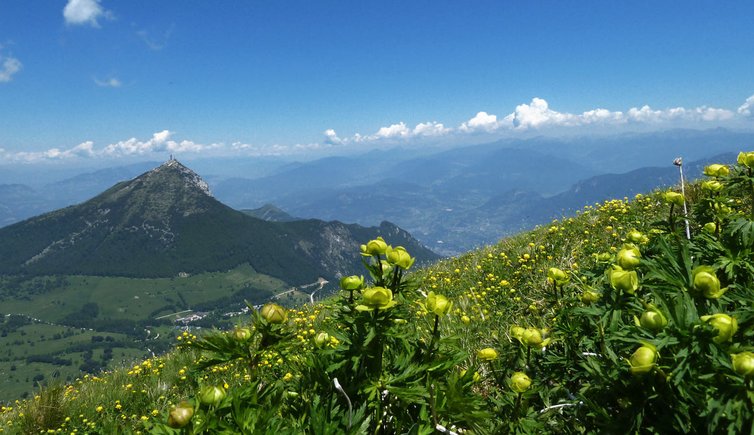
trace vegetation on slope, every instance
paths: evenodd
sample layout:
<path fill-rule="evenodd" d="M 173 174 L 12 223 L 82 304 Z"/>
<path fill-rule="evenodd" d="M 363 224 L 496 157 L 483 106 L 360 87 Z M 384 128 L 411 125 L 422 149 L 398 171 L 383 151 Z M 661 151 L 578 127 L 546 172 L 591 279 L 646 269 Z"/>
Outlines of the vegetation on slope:
<path fill-rule="evenodd" d="M 346 277 L 341 295 L 327 303 L 290 311 L 270 304 L 253 315 L 249 326 L 199 337 L 187 331 L 174 352 L 107 375 L 41 391 L 38 396 L 3 411 L 0 427 L 9 432 L 59 431 L 116 432 L 120 424 L 134 432 L 169 433 L 458 433 L 553 432 L 739 433 L 751 430 L 754 419 L 754 356 L 752 352 L 754 285 L 754 153 L 742 153 L 735 168 L 715 164 L 705 169 L 709 179 L 688 189 L 685 196 L 673 191 L 602 203 L 569 218 L 405 276 L 412 263 L 410 255 L 374 239 L 361 249 L 370 278 Z M 688 239 L 682 210 L 690 205 Z"/>

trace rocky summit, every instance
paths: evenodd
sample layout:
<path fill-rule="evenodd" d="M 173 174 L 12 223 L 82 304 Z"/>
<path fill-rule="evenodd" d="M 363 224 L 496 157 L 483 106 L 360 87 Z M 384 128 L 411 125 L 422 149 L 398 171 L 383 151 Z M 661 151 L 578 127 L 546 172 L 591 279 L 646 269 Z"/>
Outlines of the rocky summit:
<path fill-rule="evenodd" d="M 247 262 L 257 271 L 295 283 L 311 282 L 320 277 L 334 278 L 357 271 L 361 261 L 352 254 L 362 242 L 389 232 L 393 243 L 405 245 L 420 261 L 438 258 L 407 233 L 387 222 L 372 228 L 315 220 L 299 220 L 291 222 L 268 222 L 230 208 L 213 198 L 206 182 L 197 174 L 173 158 L 165 163 L 131 180 L 119 183 L 84 203 L 55 211 L 0 229 L 0 274 L 74 274 L 143 277 L 170 277 L 178 274 L 226 270 Z"/>

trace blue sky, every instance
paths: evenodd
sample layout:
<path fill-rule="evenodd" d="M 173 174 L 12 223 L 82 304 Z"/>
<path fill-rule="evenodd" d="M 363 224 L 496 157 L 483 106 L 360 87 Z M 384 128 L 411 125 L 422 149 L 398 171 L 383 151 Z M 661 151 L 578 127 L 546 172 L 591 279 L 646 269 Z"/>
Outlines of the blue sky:
<path fill-rule="evenodd" d="M 754 104 L 754 2 L 728 2 L 398 1 L 360 2 L 338 1 L 135 1 L 89 0 L 49 1 L 1 0 L 0 15 L 0 162 L 113 158 L 174 152 L 180 155 L 284 154 L 368 148 L 389 144 L 469 143 L 518 134 L 589 134 L 594 132 L 716 126 L 752 129 Z"/>

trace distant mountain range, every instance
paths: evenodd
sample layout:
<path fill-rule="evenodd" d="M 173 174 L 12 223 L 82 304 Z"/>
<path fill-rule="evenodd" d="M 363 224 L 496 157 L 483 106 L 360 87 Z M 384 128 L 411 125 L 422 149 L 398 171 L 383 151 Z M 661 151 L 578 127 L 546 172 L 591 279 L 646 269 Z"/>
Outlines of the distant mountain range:
<path fill-rule="evenodd" d="M 680 130 L 587 137 L 508 139 L 486 144 L 444 149 L 438 148 L 373 150 L 363 154 L 322 158 L 306 162 L 287 162 L 278 159 L 232 160 L 195 162 L 207 171 L 207 178 L 216 197 L 224 203 L 264 220 L 291 221 L 291 216 L 348 222 L 371 226 L 383 221 L 393 222 L 405 229 L 434 251 L 446 255 L 453 255 L 480 245 L 492 243 L 506 235 L 542 223 L 596 201 L 652 189 L 661 185 L 674 184 L 672 159 L 682 155 L 687 162 L 704 161 L 712 156 L 741 150 L 754 143 L 754 133 L 714 129 L 710 130 Z M 0 227 L 63 206 L 79 203 L 119 181 L 130 179 L 147 169 L 143 166 L 132 165 L 88 173 L 33 189 L 19 184 L 0 185 Z M 629 193 L 622 186 L 635 186 Z M 623 183 L 624 173 L 632 183 Z M 688 175 L 694 175 L 690 166 Z"/>
<path fill-rule="evenodd" d="M 0 274 L 50 275 L 59 274 L 141 277 L 167 277 L 179 274 L 229 270 L 247 262 L 258 272 L 275 277 L 294 285 L 313 282 L 322 277 L 331 280 L 360 270 L 359 244 L 382 234 L 391 244 L 405 246 L 421 263 L 439 258 L 401 229 L 387 222 L 372 228 L 311 219 L 286 222 L 265 221 L 227 207 L 212 196 L 206 183 L 195 173 L 175 160 L 170 161 L 129 181 L 121 182 L 86 202 L 42 215 L 0 229 Z"/>

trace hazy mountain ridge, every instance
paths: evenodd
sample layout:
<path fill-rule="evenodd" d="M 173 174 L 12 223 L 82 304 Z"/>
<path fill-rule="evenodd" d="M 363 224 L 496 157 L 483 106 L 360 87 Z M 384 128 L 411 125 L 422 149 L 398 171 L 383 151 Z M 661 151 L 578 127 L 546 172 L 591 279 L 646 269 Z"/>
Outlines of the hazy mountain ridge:
<path fill-rule="evenodd" d="M 0 229 L 0 274 L 75 274 L 144 277 L 173 276 L 181 272 L 228 270 L 240 264 L 249 263 L 259 272 L 293 283 L 310 283 L 322 276 L 331 279 L 351 272 L 359 266 L 359 260 L 343 254 L 358 249 L 359 244 L 384 232 L 396 232 L 394 225 L 384 224 L 379 228 L 366 228 L 334 222 L 311 220 L 291 222 L 265 222 L 225 206 L 210 195 L 206 184 L 195 173 L 173 160 L 132 180 L 119 183 L 91 200 Z M 423 261 L 438 258 L 404 231 L 396 242 L 404 244 Z"/>

